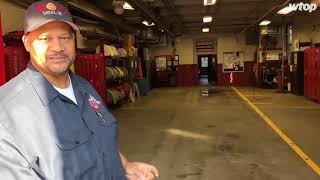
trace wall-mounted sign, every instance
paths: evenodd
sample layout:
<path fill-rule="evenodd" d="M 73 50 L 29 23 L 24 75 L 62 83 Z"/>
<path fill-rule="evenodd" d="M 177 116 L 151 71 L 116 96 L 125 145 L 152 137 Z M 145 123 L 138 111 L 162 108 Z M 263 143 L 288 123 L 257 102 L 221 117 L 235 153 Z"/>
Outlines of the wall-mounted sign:
<path fill-rule="evenodd" d="M 212 41 L 198 41 L 200 42 L 196 42 L 196 51 L 199 52 L 207 52 L 212 51 L 210 52 L 214 51 L 214 42 Z"/>
<path fill-rule="evenodd" d="M 227 73 L 228 72 L 244 72 L 244 53 L 242 52 L 224 52 L 223 55 L 223 72 Z"/>

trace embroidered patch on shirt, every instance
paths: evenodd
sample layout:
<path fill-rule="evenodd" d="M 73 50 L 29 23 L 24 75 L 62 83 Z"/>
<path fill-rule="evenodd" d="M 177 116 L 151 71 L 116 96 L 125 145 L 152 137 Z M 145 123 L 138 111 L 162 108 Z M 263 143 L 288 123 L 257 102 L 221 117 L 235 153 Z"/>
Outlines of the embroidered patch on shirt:
<path fill-rule="evenodd" d="M 93 109 L 95 111 L 99 110 L 102 106 L 103 106 L 101 102 L 97 100 L 92 96 L 90 94 L 89 101 L 88 99 L 89 104 Z"/>

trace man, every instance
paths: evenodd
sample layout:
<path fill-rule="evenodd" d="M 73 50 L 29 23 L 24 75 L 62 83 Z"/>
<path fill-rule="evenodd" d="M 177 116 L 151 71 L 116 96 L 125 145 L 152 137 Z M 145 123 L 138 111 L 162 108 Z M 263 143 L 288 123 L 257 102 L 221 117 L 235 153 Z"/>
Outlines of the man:
<path fill-rule="evenodd" d="M 138 162 L 128 162 L 124 156 L 117 149 L 117 124 L 114 118 L 103 104 L 101 98 L 88 82 L 70 72 L 69 68 L 75 58 L 75 41 L 74 30 L 79 29 L 73 22 L 70 14 L 64 6 L 52 0 L 43 0 L 32 4 L 27 10 L 24 22 L 24 34 L 23 41 L 26 49 L 30 54 L 30 62 L 26 70 L 0 88 L 0 179 L 9 180 L 25 180 L 29 179 L 36 180 L 40 179 L 53 180 L 122 180 L 126 179 L 135 180 L 153 179 L 158 176 L 157 170 L 154 166 Z"/>

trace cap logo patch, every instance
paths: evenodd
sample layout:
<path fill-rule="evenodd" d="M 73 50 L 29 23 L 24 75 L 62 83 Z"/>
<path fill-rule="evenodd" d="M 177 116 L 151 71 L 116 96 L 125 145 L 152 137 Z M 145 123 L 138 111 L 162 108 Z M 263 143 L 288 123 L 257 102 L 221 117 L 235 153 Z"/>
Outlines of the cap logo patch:
<path fill-rule="evenodd" d="M 55 4 L 51 2 L 50 2 L 46 4 L 40 4 L 35 6 L 35 11 L 38 13 L 40 13 L 45 16 L 48 15 L 58 15 L 62 16 L 65 11 L 65 8 L 62 6 L 58 4 Z"/>
<path fill-rule="evenodd" d="M 53 11 L 55 11 L 57 9 L 55 5 L 56 4 L 50 3 L 49 2 L 46 6 L 47 9 Z"/>

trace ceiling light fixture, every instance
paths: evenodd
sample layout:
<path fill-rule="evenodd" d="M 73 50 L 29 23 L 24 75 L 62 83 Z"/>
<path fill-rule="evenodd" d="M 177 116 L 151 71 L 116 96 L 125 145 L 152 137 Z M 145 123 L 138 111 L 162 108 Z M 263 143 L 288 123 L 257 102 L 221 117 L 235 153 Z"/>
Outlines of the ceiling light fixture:
<path fill-rule="evenodd" d="M 125 1 L 125 4 L 123 5 L 123 9 L 130 10 L 134 10 L 134 9 L 130 4 Z"/>
<path fill-rule="evenodd" d="M 203 27 L 202 32 L 209 32 L 209 28 L 204 28 Z"/>
<path fill-rule="evenodd" d="M 289 13 L 293 11 L 294 10 L 292 6 L 287 6 L 283 8 L 276 13 L 283 15 L 284 15 Z"/>
<path fill-rule="evenodd" d="M 216 0 L 204 0 L 204 6 L 214 5 L 216 2 Z"/>
<path fill-rule="evenodd" d="M 205 16 L 204 15 L 203 20 L 204 23 L 208 23 L 212 22 L 212 16 Z"/>
<path fill-rule="evenodd" d="M 261 26 L 266 25 L 267 25 L 271 23 L 271 21 L 267 20 L 262 21 L 259 25 Z"/>
<path fill-rule="evenodd" d="M 155 24 L 153 22 L 150 24 L 146 21 L 144 21 L 141 23 L 147 26 L 154 26 Z"/>

